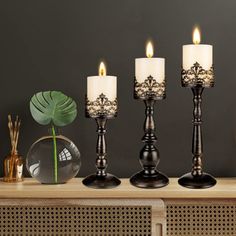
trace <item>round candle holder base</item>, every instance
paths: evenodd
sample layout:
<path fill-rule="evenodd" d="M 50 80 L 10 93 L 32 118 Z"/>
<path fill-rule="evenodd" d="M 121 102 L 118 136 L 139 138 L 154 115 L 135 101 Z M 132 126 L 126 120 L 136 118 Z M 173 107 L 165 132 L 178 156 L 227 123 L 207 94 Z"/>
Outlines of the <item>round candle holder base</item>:
<path fill-rule="evenodd" d="M 139 160 L 143 170 L 133 175 L 130 179 L 130 183 L 134 186 L 141 188 L 160 188 L 168 185 L 169 181 L 167 176 L 156 170 L 158 164 L 160 160 L 159 151 L 155 145 L 157 138 L 155 134 L 154 109 L 154 105 L 157 100 L 165 99 L 165 80 L 160 83 L 158 82 L 150 75 L 143 83 L 139 83 L 135 78 L 134 85 L 134 98 L 137 99 L 143 100 L 145 104 L 145 112 L 144 131 L 144 135 L 142 139 L 144 146 L 141 150 L 139 156 Z"/>
<path fill-rule="evenodd" d="M 205 173 L 201 174 L 203 175 L 199 175 L 193 176 L 191 172 L 182 176 L 178 181 L 179 184 L 184 187 L 194 189 L 203 189 L 213 187 L 215 184 L 216 186 L 216 181 L 214 177 L 209 174 Z"/>
<path fill-rule="evenodd" d="M 83 180 L 83 184 L 88 187 L 98 189 L 105 189 L 114 188 L 120 185 L 121 181 L 115 176 L 111 174 L 107 173 L 105 176 L 100 176 L 96 174 L 93 174 L 87 177 Z"/>
<path fill-rule="evenodd" d="M 192 161 L 192 171 L 186 174 L 179 179 L 178 183 L 182 186 L 188 188 L 195 189 L 199 189 L 210 188 L 216 184 L 216 180 L 212 176 L 208 174 L 203 172 L 203 147 L 202 132 L 201 128 L 202 120 L 201 118 L 202 114 L 201 106 L 202 98 L 202 94 L 205 87 L 209 85 L 213 86 L 213 82 L 210 84 L 208 84 L 208 76 L 207 78 L 208 72 L 206 75 L 203 71 L 203 79 L 200 75 L 202 74 L 195 74 L 195 77 L 190 77 L 191 74 L 185 76 L 185 73 L 182 72 L 182 83 L 185 78 L 185 80 L 190 79 L 190 81 L 194 80 L 197 84 L 192 85 L 189 81 L 188 83 L 193 93 L 193 125 L 192 148 L 192 152 L 193 156 Z M 203 82 L 206 81 L 205 85 Z"/>
<path fill-rule="evenodd" d="M 105 136 L 106 132 L 106 125 L 107 119 L 110 119 L 115 117 L 116 116 L 117 108 L 117 101 L 112 105 L 109 101 L 107 107 L 111 105 L 111 109 L 105 108 L 104 105 L 104 99 L 103 95 L 100 96 L 102 104 L 98 105 L 97 103 L 93 106 L 95 107 L 88 110 L 88 109 L 87 109 L 89 116 L 87 117 L 95 118 L 97 125 L 97 131 L 98 135 L 97 140 L 96 153 L 97 157 L 96 162 L 96 166 L 97 172 L 88 176 L 82 181 L 84 185 L 91 188 L 100 189 L 107 189 L 117 187 L 121 182 L 117 177 L 113 175 L 106 172 L 107 167 L 108 165 L 107 161 L 106 140 Z M 105 98 L 106 102 L 108 101 Z M 88 108 L 88 104 L 87 103 L 87 108 Z"/>
<path fill-rule="evenodd" d="M 168 177 L 163 174 L 160 172 L 155 170 L 154 172 L 150 174 L 145 172 L 145 170 L 143 170 L 133 175 L 130 179 L 130 183 L 136 187 L 143 188 L 160 188 L 165 186 L 168 185 L 169 181 Z"/>

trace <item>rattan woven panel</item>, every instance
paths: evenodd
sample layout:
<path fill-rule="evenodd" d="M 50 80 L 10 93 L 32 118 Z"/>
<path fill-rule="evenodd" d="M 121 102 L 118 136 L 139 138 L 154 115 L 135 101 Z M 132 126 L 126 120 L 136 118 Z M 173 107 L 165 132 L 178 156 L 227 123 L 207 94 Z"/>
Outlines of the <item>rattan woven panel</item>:
<path fill-rule="evenodd" d="M 214 201 L 209 202 L 194 200 L 190 201 L 186 199 L 186 202 L 182 201 L 178 203 L 178 201 L 167 202 L 167 235 L 170 236 L 236 236 L 236 202 L 228 201 L 226 200 L 222 202 Z"/>
<path fill-rule="evenodd" d="M 67 206 L 0 206 L 0 235 L 9 236 L 55 236 L 72 236 L 76 235 L 83 236 L 151 236 L 152 206 Z"/>

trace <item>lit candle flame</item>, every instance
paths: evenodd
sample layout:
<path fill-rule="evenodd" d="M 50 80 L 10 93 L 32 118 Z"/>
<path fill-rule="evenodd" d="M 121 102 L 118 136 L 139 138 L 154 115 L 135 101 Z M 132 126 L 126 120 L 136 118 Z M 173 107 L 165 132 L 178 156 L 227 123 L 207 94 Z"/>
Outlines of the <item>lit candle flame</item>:
<path fill-rule="evenodd" d="M 149 59 L 150 58 L 153 56 L 154 52 L 153 46 L 151 41 L 148 41 L 147 45 L 146 46 L 146 55 Z"/>
<path fill-rule="evenodd" d="M 194 31 L 193 32 L 193 43 L 196 44 L 200 44 L 201 40 L 201 36 L 200 31 L 198 27 L 195 27 Z"/>
<path fill-rule="evenodd" d="M 99 76 L 106 76 L 106 67 L 104 63 L 105 62 L 101 62 L 99 66 Z"/>

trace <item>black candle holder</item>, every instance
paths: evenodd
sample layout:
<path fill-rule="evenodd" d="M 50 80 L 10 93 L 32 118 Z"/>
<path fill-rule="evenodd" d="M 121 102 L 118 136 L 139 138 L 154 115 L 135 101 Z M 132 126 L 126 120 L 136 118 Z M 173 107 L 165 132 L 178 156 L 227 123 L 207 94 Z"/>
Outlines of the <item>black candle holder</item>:
<path fill-rule="evenodd" d="M 97 131 L 98 135 L 96 151 L 97 155 L 96 164 L 97 172 L 93 174 L 88 176 L 83 180 L 83 184 L 89 187 L 94 188 L 113 188 L 119 185 L 122 182 L 115 176 L 106 172 L 107 165 L 107 161 L 106 154 L 107 156 L 106 147 L 105 135 L 106 131 L 106 124 L 107 120 L 113 118 L 117 116 L 117 100 L 111 101 L 103 94 L 99 94 L 101 95 L 94 101 L 89 101 L 86 97 L 86 117 L 93 118 L 96 120 L 97 126 Z"/>
<path fill-rule="evenodd" d="M 160 160 L 159 152 L 155 145 L 157 138 L 155 134 L 155 125 L 153 116 L 154 110 L 154 105 L 157 100 L 161 100 L 165 98 L 165 81 L 159 83 L 150 75 L 144 82 L 140 83 L 135 79 L 134 92 L 134 98 L 143 100 L 145 104 L 146 108 L 145 112 L 146 116 L 144 124 L 144 131 L 145 133 L 142 140 L 145 144 L 140 153 L 139 159 L 142 166 L 143 170 L 137 173 L 130 178 L 131 184 L 137 187 L 144 188 L 159 188 L 165 186 L 169 183 L 168 177 L 156 170 L 156 168 Z"/>
<path fill-rule="evenodd" d="M 179 180 L 179 184 L 185 187 L 190 188 L 199 189 L 213 187 L 216 183 L 216 179 L 209 174 L 203 172 L 202 168 L 203 148 L 202 136 L 201 127 L 202 122 L 201 117 L 201 107 L 202 95 L 204 88 L 209 88 L 214 86 L 214 75 L 213 66 L 208 70 L 203 69 L 200 64 L 196 62 L 189 70 L 182 69 L 182 87 L 191 87 L 193 94 L 193 102 L 194 106 L 193 113 L 193 127 L 192 148 L 192 152 L 193 156 L 192 163 L 192 171 L 182 176 Z"/>

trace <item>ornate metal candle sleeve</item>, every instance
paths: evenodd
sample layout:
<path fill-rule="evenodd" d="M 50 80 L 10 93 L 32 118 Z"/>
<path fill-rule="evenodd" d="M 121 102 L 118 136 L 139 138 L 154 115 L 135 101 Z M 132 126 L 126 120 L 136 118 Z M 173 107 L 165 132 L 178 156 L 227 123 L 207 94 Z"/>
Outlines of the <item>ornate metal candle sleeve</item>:
<path fill-rule="evenodd" d="M 120 184 L 120 180 L 115 176 L 106 172 L 107 165 L 107 161 L 106 156 L 107 155 L 106 148 L 105 134 L 106 132 L 106 124 L 107 120 L 116 117 L 117 113 L 117 100 L 111 101 L 103 94 L 100 94 L 98 98 L 94 101 L 89 101 L 86 97 L 86 116 L 95 119 L 97 124 L 97 134 L 98 132 L 97 146 L 96 150 L 97 154 L 96 164 L 97 172 L 87 177 L 83 180 L 83 184 L 89 187 L 94 188 L 112 188 L 117 186 Z"/>
<path fill-rule="evenodd" d="M 202 138 L 201 125 L 202 121 L 201 120 L 201 109 L 202 93 L 205 87 L 208 88 L 214 86 L 214 79 L 213 66 L 208 70 L 203 69 L 200 64 L 196 62 L 189 70 L 182 69 L 182 87 L 191 87 L 193 94 L 193 102 L 194 106 L 193 113 L 193 127 L 192 148 L 192 152 L 193 156 L 192 163 L 192 171 L 186 174 L 179 179 L 179 184 L 185 187 L 198 189 L 203 188 L 208 188 L 213 186 L 216 184 L 216 180 L 212 176 L 208 174 L 203 172 L 202 166 L 203 150 Z"/>
<path fill-rule="evenodd" d="M 145 112 L 146 116 L 144 124 L 144 131 L 145 133 L 142 140 L 145 143 L 144 146 L 140 152 L 140 163 L 144 169 L 132 176 L 130 180 L 131 184 L 137 187 L 144 188 L 159 188 L 164 186 L 168 184 L 169 182 L 168 178 L 163 174 L 156 170 L 156 168 L 160 160 L 159 152 L 155 145 L 157 138 L 155 134 L 155 125 L 153 115 L 154 109 L 154 105 L 156 100 L 160 100 L 165 98 L 165 81 L 159 83 L 150 75 L 145 81 L 140 83 L 135 80 L 135 88 L 134 95 L 135 99 L 140 99 L 144 101 L 146 108 Z"/>

